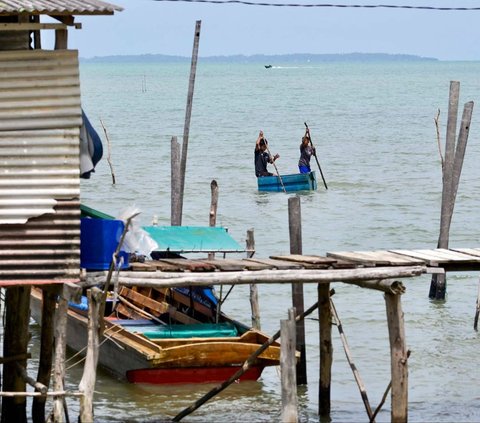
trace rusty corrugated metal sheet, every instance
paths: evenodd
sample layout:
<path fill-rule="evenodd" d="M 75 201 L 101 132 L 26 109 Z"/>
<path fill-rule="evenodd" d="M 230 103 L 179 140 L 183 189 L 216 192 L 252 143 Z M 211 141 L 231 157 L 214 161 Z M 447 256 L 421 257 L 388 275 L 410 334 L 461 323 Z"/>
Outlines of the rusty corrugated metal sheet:
<path fill-rule="evenodd" d="M 23 13 L 34 14 L 61 15 L 110 15 L 117 11 L 123 11 L 122 7 L 98 0 L 2 0 L 0 3 L 0 15 L 15 15 Z"/>
<path fill-rule="evenodd" d="M 52 51 L 33 50 L 29 51 L 0 52 L 0 284 L 15 281 L 22 283 L 44 280 L 77 280 L 79 276 L 80 260 L 80 213 L 79 148 L 79 128 L 81 124 L 80 90 L 77 52 L 64 50 Z"/>

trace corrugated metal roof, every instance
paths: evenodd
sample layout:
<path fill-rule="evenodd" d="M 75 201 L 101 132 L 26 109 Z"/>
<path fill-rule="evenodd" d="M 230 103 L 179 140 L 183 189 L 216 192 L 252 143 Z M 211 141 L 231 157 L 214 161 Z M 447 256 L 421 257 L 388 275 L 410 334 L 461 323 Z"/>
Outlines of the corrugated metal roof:
<path fill-rule="evenodd" d="M 23 13 L 34 14 L 38 15 L 42 14 L 53 15 L 110 15 L 123 10 L 123 8 L 112 4 L 97 0 L 2 0 L 0 3 L 0 15 L 15 15 Z"/>
<path fill-rule="evenodd" d="M 80 224 L 79 129 L 81 122 L 80 88 L 77 52 L 66 50 L 46 51 L 40 50 L 0 52 L 0 287 L 5 283 L 30 283 L 55 279 L 75 281 L 79 279 L 80 265 Z"/>

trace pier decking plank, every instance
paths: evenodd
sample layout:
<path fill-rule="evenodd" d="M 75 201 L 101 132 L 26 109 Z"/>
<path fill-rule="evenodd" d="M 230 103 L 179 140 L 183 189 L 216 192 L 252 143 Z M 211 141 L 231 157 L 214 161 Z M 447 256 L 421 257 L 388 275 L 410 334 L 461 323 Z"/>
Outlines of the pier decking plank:
<path fill-rule="evenodd" d="M 302 265 L 294 262 L 292 261 L 281 260 L 275 259 L 268 259 L 247 258 L 249 259 L 245 259 L 245 261 L 250 261 L 262 264 L 264 264 L 272 266 L 272 268 L 285 270 L 292 269 L 301 269 Z"/>

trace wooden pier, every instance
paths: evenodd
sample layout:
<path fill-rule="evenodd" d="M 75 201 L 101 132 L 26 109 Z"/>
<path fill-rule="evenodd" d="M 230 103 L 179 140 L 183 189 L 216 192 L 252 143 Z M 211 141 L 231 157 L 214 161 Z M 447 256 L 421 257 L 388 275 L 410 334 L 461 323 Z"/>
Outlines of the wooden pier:
<path fill-rule="evenodd" d="M 121 286 L 167 287 L 215 285 L 268 284 L 291 284 L 316 283 L 318 287 L 318 302 L 309 309 L 318 308 L 320 335 L 319 414 L 324 417 L 330 414 L 330 403 L 331 371 L 333 358 L 332 343 L 332 321 L 340 327 L 338 316 L 334 316 L 331 284 L 336 282 L 356 285 L 364 288 L 382 291 L 385 295 L 391 357 L 391 381 L 385 394 L 391 389 L 391 421 L 406 422 L 408 418 L 408 350 L 405 335 L 401 296 L 406 290 L 400 279 L 414 277 L 429 273 L 440 274 L 451 271 L 480 271 L 480 248 L 437 249 L 402 249 L 363 251 L 328 252 L 325 256 L 295 254 L 277 255 L 266 258 L 251 257 L 243 259 L 165 259 L 155 260 L 144 263 L 131 263 L 131 269 L 118 271 L 117 282 Z M 224 383 L 175 417 L 174 421 L 179 421 L 230 384 Z M 107 272 L 92 272 L 87 274 L 81 284 L 85 288 L 105 283 Z M 373 411 L 364 390 L 359 374 L 355 374 L 367 412 L 369 420 L 373 422 L 383 402 Z M 291 411 L 291 403 L 283 406 Z M 287 392 L 283 397 L 292 398 Z M 344 348 L 348 348 L 345 339 Z"/>

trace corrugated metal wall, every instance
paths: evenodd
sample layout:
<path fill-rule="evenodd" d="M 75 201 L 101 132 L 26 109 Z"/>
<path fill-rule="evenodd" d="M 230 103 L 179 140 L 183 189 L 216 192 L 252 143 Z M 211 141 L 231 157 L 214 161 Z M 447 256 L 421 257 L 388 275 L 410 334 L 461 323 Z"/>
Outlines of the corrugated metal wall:
<path fill-rule="evenodd" d="M 7 282 L 32 283 L 54 279 L 74 281 L 78 279 L 80 268 L 80 207 L 79 154 L 79 128 L 81 124 L 81 109 L 78 58 L 77 52 L 64 50 L 50 51 L 33 50 L 0 52 L 0 285 Z"/>

